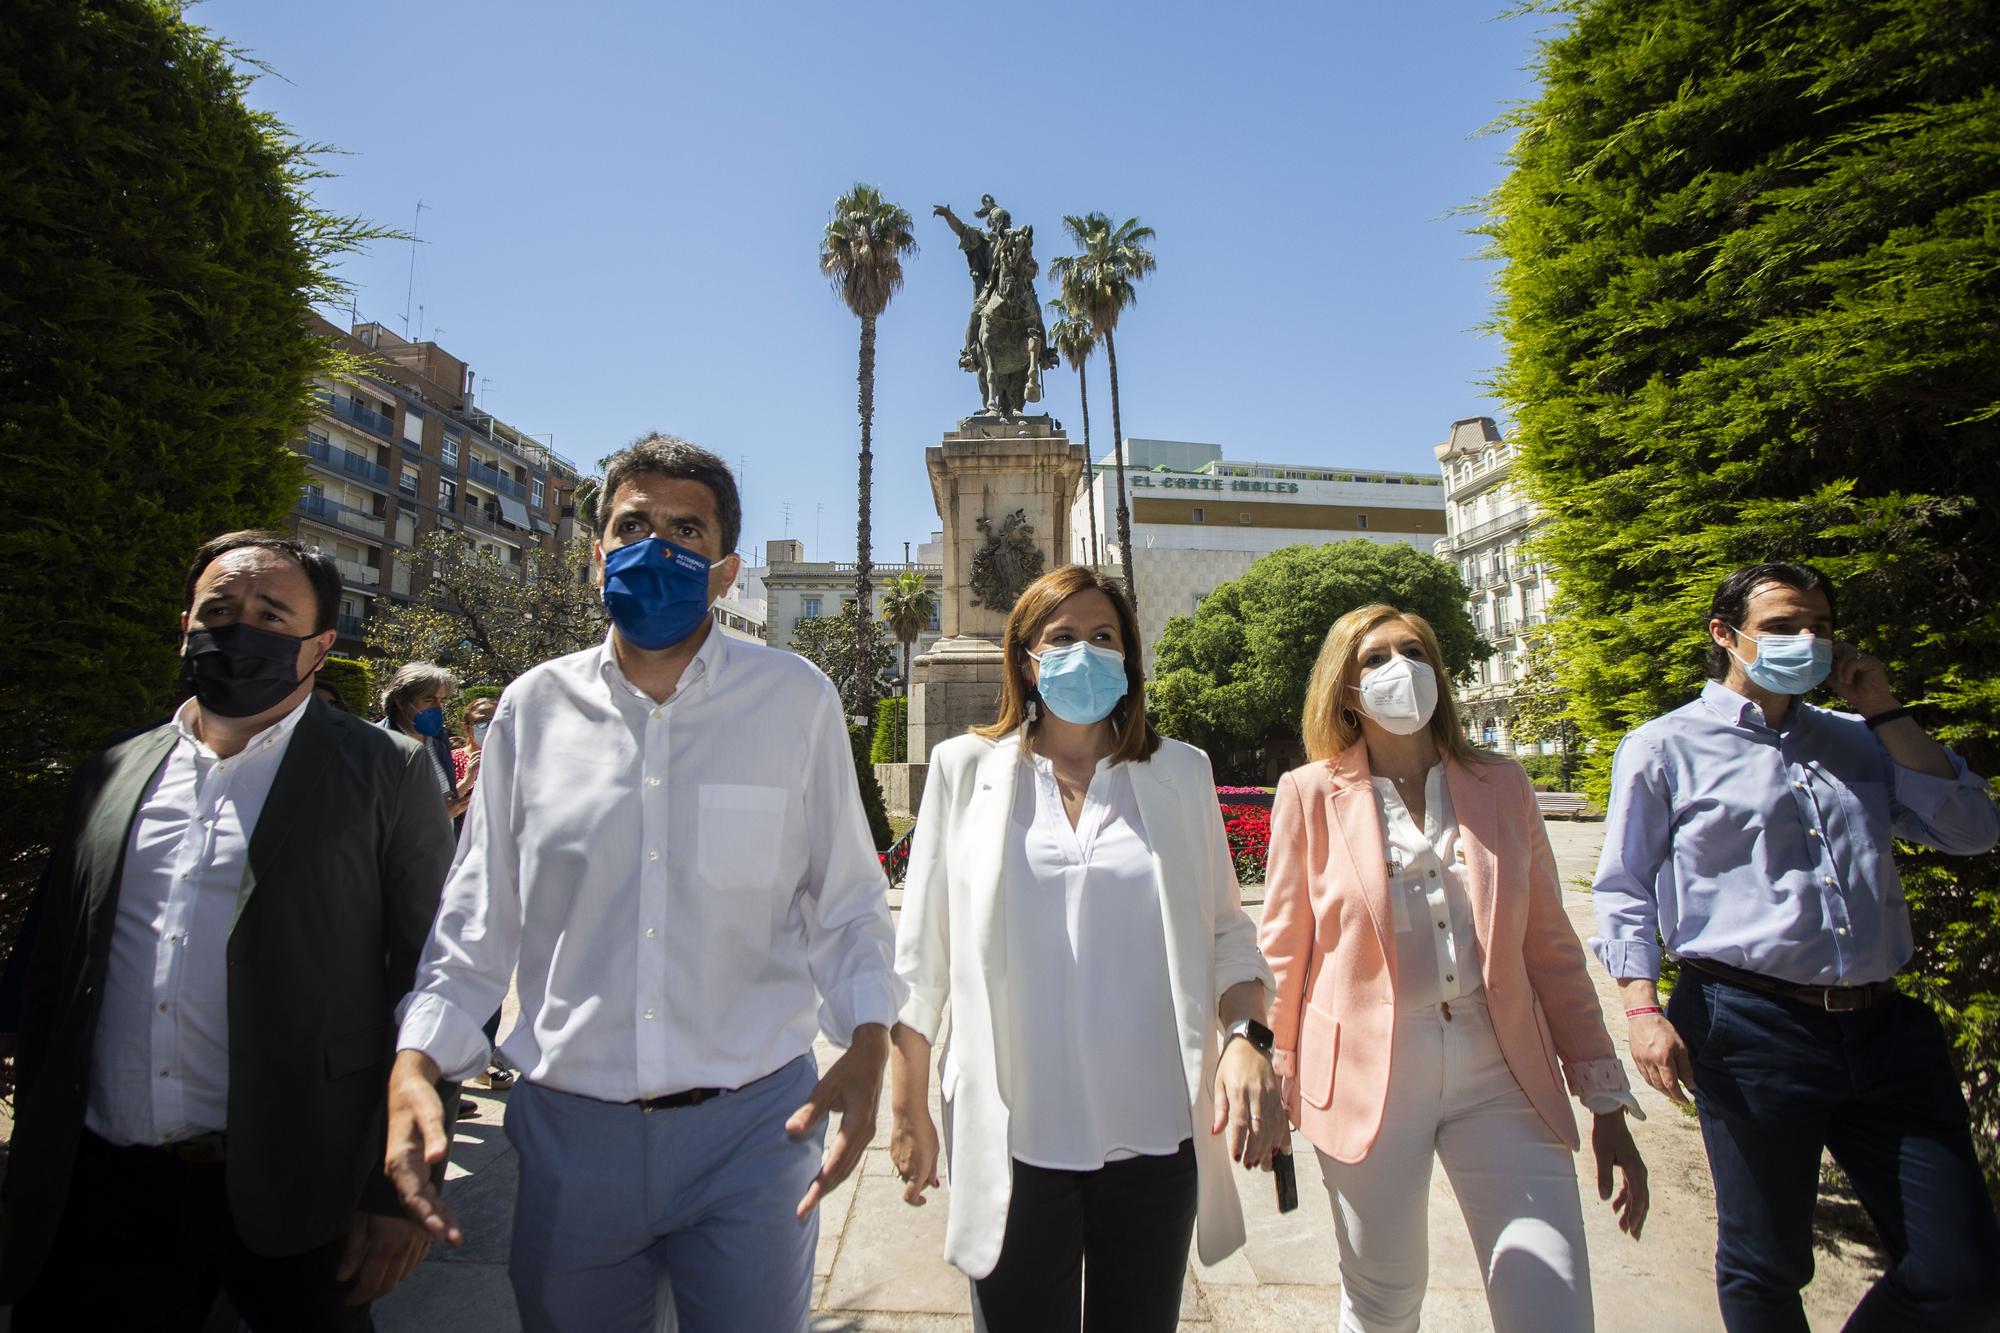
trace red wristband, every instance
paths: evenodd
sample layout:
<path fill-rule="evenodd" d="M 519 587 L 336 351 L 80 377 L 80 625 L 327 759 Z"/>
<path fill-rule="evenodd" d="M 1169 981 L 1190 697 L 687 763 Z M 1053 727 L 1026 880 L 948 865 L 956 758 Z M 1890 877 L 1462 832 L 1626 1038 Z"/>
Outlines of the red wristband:
<path fill-rule="evenodd" d="M 1632 1008 L 1625 1010 L 1625 1016 L 1629 1019 L 1639 1016 L 1651 1014 L 1663 1014 L 1663 1007 L 1656 1005 Z"/>

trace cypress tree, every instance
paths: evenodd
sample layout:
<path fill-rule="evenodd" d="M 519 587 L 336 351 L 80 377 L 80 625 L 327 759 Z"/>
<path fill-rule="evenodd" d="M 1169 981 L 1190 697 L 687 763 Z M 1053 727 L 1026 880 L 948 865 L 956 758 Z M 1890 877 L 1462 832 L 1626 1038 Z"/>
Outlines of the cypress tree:
<path fill-rule="evenodd" d="M 1562 569 L 1557 665 L 1588 740 L 1587 779 L 1601 797 L 1614 744 L 1630 728 L 1685 701 L 1699 688 L 1706 604 L 1723 574 L 1761 558 L 1809 560 L 1837 581 L 1841 636 L 1884 659 L 1891 682 L 1927 727 L 1985 775 L 2000 773 L 2000 280 L 2000 29 L 1991 0 L 1805 0 L 1581 0 L 1539 54 L 1540 96 L 1503 122 L 1515 132 L 1510 173 L 1491 199 L 1485 228 L 1503 265 L 1497 326 L 1509 349 L 1496 385 L 1512 404 L 1529 490 L 1551 516 L 1539 552 Z M 1900 849 L 1919 949 L 1904 984 L 1938 1006 L 1957 1045 L 1991 1179 L 2000 1177 L 2000 864 Z"/>
<path fill-rule="evenodd" d="M 242 101 L 249 77 L 230 50 L 164 0 L 11 0 L 0 8 L 0 476 L 0 625 L 0 763 L 9 791 L 0 808 L 0 886 L 11 918 L 55 831 L 68 771 L 117 732 L 163 719 L 176 700 L 176 624 L 187 560 L 202 540 L 226 530 L 279 523 L 300 492 L 300 462 L 286 446 L 309 419 L 311 376 L 332 364 L 332 349 L 308 332 L 311 302 L 334 295 L 329 261 L 374 233 L 315 209 L 306 195 L 315 150 Z"/>

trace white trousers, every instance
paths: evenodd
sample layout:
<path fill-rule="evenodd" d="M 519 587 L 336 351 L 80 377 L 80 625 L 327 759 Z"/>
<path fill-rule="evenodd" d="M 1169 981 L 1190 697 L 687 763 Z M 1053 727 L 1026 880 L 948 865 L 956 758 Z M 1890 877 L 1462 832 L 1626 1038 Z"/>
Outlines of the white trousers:
<path fill-rule="evenodd" d="M 1589 1277 L 1575 1166 L 1569 1149 L 1555 1138 L 1510 1073 L 1495 1039 L 1482 994 L 1451 1001 L 1449 1020 L 1434 1006 L 1397 1016 L 1390 1080 L 1381 1130 L 1367 1158 L 1351 1165 L 1318 1155 L 1336 1220 L 1342 1288 L 1341 1333 L 1411 1333 L 1418 1328 L 1428 1272 L 1428 1219 L 1433 1156 L 1441 1160 L 1462 1210 L 1482 1271 L 1495 1333 L 1566 1333 L 1594 1328 Z"/>

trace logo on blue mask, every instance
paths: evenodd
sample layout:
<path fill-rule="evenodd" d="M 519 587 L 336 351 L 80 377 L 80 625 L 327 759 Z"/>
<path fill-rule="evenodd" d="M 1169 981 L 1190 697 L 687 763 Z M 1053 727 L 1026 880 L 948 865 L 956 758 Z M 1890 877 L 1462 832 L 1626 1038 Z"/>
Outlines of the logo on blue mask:
<path fill-rule="evenodd" d="M 680 643 L 697 631 L 708 616 L 708 576 L 712 563 L 703 556 L 655 537 L 604 551 L 603 604 L 621 635 L 638 648 L 657 651 Z"/>
<path fill-rule="evenodd" d="M 1818 687 L 1830 673 L 1833 660 L 1832 640 L 1814 635 L 1750 635 L 1739 629 L 1736 633 L 1757 643 L 1756 659 L 1746 662 L 1732 650 L 1724 649 L 1742 665 L 1749 680 L 1761 688 L 1776 694 L 1803 695 Z"/>
<path fill-rule="evenodd" d="M 1040 666 L 1038 690 L 1042 700 L 1056 717 L 1073 724 L 1086 725 L 1104 720 L 1129 689 L 1123 654 L 1091 644 L 1080 642 L 1030 655 Z"/>

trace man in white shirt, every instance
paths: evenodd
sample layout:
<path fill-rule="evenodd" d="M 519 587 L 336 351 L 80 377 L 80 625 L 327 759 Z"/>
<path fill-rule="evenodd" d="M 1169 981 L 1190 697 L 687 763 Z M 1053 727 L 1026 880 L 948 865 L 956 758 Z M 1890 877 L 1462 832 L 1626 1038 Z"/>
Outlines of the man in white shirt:
<path fill-rule="evenodd" d="M 200 1329 L 220 1288 L 255 1330 L 343 1330 L 371 1328 L 367 1307 L 421 1259 L 430 1241 L 378 1173 L 396 998 L 411 982 L 451 858 L 451 828 L 422 749 L 313 699 L 313 672 L 332 648 L 341 582 L 333 558 L 279 533 L 234 532 L 203 545 L 188 574 L 181 678 L 192 696 L 170 720 L 118 742 L 80 768 L 39 894 L 40 922 L 29 953 L 0 1300 L 15 1299 L 13 1330 L 100 1328 Z"/>
<path fill-rule="evenodd" d="M 482 1027 L 518 969 L 521 1020 L 503 1044 L 521 1074 L 505 1122 L 521 1161 L 509 1271 L 528 1330 L 652 1330 L 670 1313 L 684 1331 L 805 1329 L 820 1199 L 852 1172 L 873 1132 L 889 1030 L 900 1001 L 885 881 L 866 828 L 840 701 L 829 681 L 797 655 L 731 640 L 713 628 L 708 606 L 736 577 L 740 505 L 729 469 L 708 451 L 654 435 L 609 461 L 594 567 L 613 626 L 605 644 L 543 664 L 507 687 L 486 735 L 479 783 L 437 925 L 406 1004 L 391 1097 L 388 1172 L 414 1218 L 455 1246 L 464 1238 L 430 1178 L 448 1143 L 433 1085 L 439 1073 L 475 1074 L 489 1058 Z M 820 1078 L 809 1053 L 816 1027 L 849 1048 Z M 841 1116 L 832 1145 L 821 1152 L 827 1112 Z"/>

